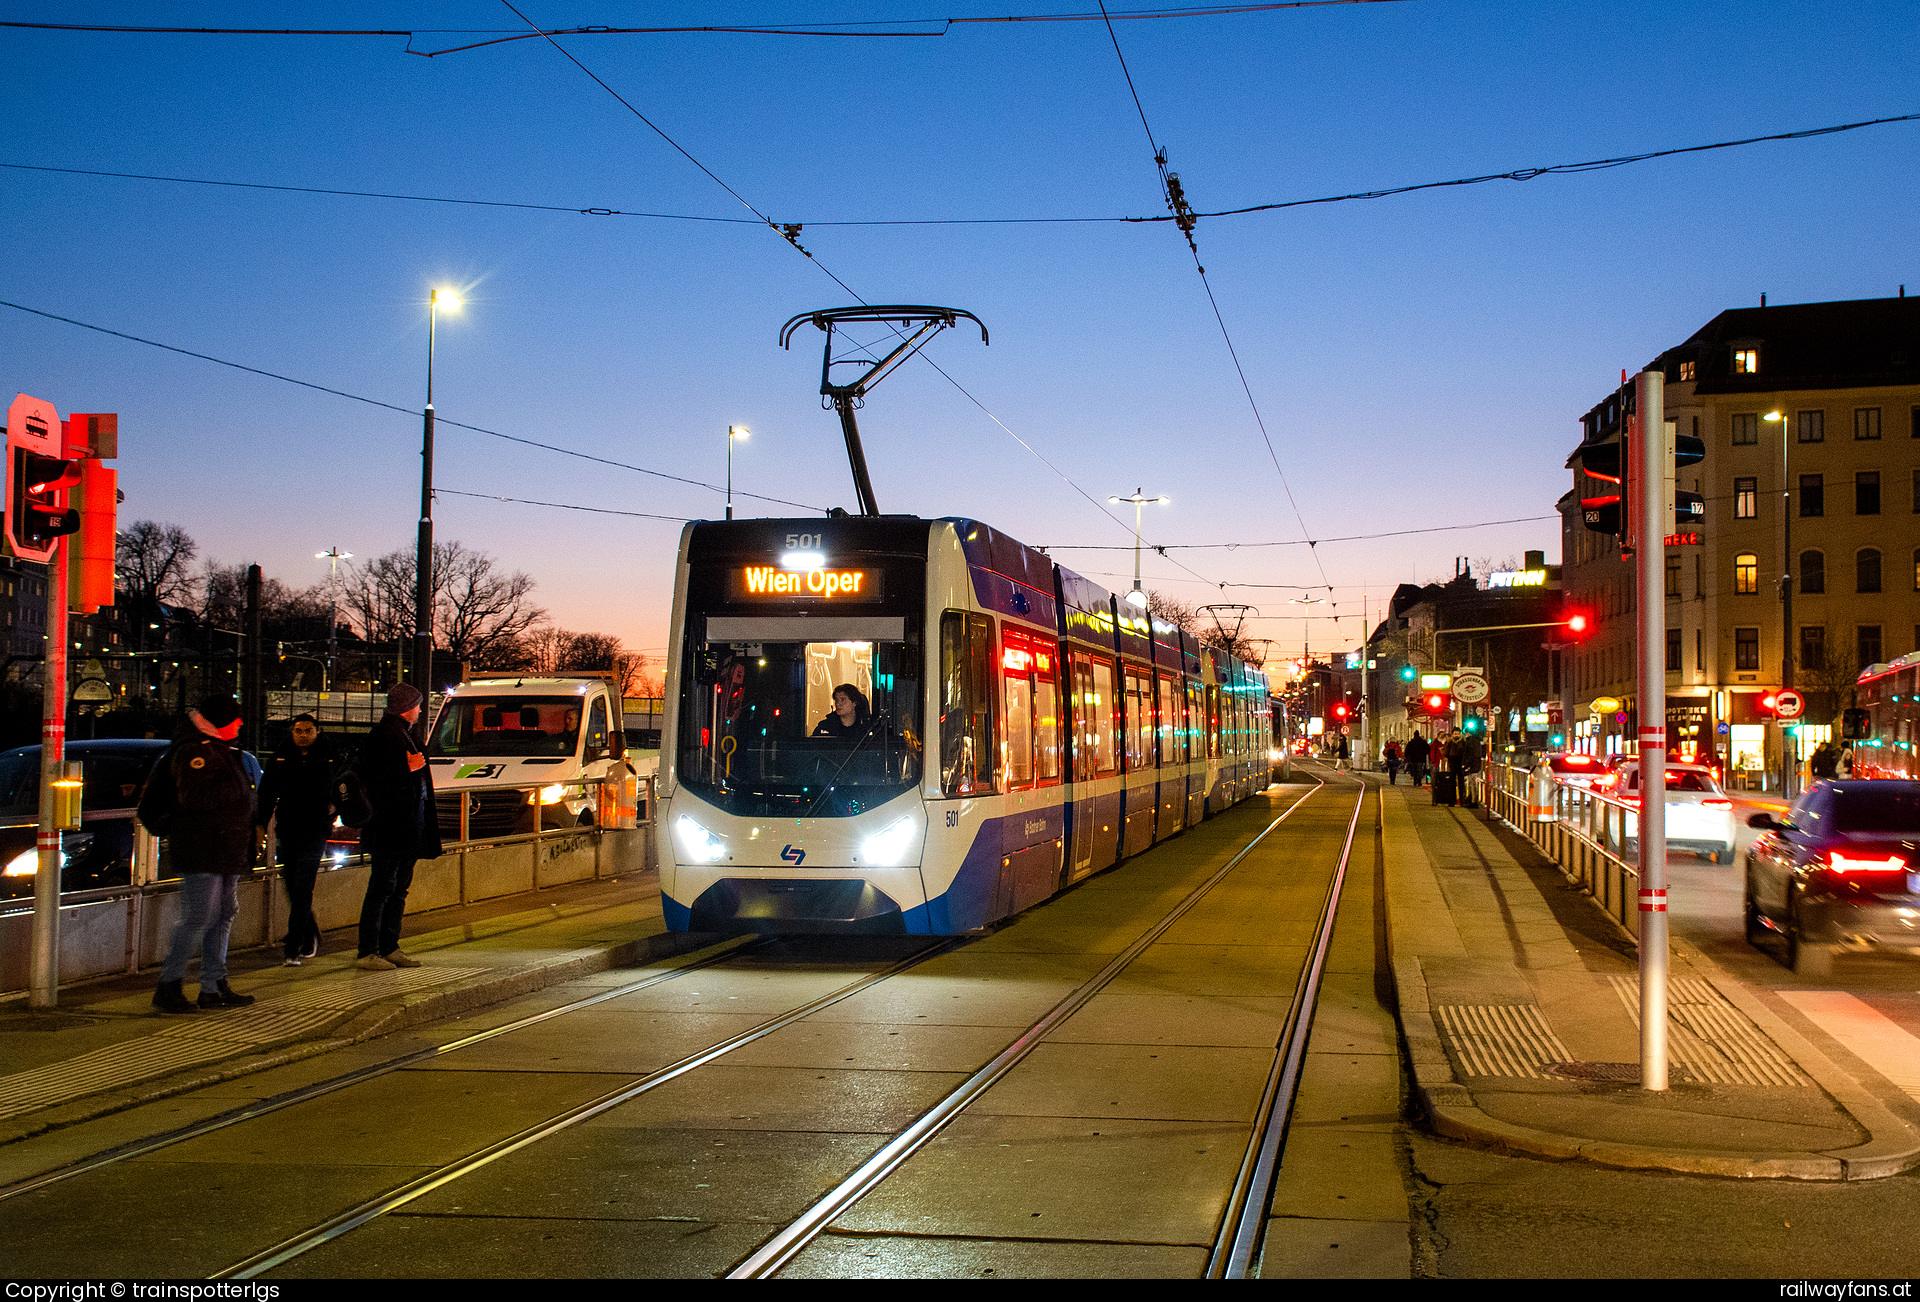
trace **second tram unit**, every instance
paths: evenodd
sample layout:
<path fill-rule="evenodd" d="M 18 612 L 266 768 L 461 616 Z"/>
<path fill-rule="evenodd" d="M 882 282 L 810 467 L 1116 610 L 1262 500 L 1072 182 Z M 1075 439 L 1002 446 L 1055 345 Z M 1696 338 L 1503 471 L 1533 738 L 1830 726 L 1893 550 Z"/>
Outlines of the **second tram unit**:
<path fill-rule="evenodd" d="M 1920 761 L 1916 757 L 1916 747 L 1920 747 L 1920 700 L 1915 699 L 1920 687 L 1920 650 L 1903 656 L 1890 663 L 1871 665 L 1858 676 L 1854 697 L 1859 704 L 1844 714 L 1861 719 L 1860 737 L 1847 736 L 1842 744 L 1851 748 L 1855 778 L 1920 779 Z"/>
<path fill-rule="evenodd" d="M 1013 539 L 971 519 L 851 517 L 690 523 L 682 533 L 671 622 L 657 827 L 665 919 L 673 930 L 955 934 L 1018 912 L 1268 786 L 1271 731 L 1267 682 L 1261 670 L 1199 643 Z"/>

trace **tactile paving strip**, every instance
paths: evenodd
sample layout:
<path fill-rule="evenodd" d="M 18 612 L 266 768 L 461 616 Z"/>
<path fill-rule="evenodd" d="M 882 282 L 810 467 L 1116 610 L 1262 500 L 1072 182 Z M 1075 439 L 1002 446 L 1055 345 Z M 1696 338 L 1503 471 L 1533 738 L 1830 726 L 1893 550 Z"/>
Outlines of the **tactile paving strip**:
<path fill-rule="evenodd" d="M 1669 1059 L 1686 1067 L 1694 1080 L 1718 1083 L 1810 1087 L 1813 1082 L 1734 1006 L 1703 978 L 1671 978 L 1668 983 Z M 1638 1027 L 1641 1004 L 1638 975 L 1615 974 L 1608 979 Z"/>
<path fill-rule="evenodd" d="M 1437 1006 L 1434 1011 L 1448 1042 L 1469 1076 L 1548 1079 L 1547 1066 L 1569 1060 L 1572 1056 L 1554 1034 L 1537 1005 L 1462 1006 L 1458 1005 Z"/>
<path fill-rule="evenodd" d="M 0 1119 L 153 1078 L 240 1052 L 284 1042 L 331 1023 L 354 1008 L 397 994 L 479 975 L 487 969 L 428 966 L 385 972 L 321 978 L 277 998 L 269 997 L 244 1010 L 199 1011 L 153 1034 L 31 1070 L 0 1077 Z"/>

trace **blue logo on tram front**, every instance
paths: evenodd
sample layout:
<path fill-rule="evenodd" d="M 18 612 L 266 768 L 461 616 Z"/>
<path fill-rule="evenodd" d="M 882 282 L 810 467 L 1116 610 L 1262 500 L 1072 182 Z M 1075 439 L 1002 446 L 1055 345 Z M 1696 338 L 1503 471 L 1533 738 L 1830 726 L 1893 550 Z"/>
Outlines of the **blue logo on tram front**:
<path fill-rule="evenodd" d="M 806 851 L 802 848 L 797 848 L 790 844 L 786 844 L 780 854 L 782 860 L 798 866 L 802 865 Z"/>

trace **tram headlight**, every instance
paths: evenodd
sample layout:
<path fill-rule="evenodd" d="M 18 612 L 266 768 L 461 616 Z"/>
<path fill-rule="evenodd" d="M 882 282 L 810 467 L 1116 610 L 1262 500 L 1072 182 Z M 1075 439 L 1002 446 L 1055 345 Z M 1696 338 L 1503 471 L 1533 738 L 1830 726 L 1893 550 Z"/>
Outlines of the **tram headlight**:
<path fill-rule="evenodd" d="M 898 866 L 909 857 L 918 840 L 919 824 L 912 815 L 905 815 L 866 839 L 861 844 L 860 863 L 873 866 Z"/>
<path fill-rule="evenodd" d="M 725 841 L 716 836 L 689 816 L 682 815 L 675 821 L 675 828 L 681 848 L 691 861 L 697 863 L 712 863 L 724 856 L 727 848 Z"/>

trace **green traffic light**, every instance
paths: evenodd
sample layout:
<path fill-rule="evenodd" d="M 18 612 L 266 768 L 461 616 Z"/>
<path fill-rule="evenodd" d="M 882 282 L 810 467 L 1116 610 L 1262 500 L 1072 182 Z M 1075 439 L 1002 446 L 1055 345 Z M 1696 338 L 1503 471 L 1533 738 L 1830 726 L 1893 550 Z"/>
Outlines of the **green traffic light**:
<path fill-rule="evenodd" d="M 1411 681 L 1415 679 L 1416 675 L 1416 671 L 1412 665 L 1406 665 L 1400 670 L 1400 676 L 1403 681 Z"/>

